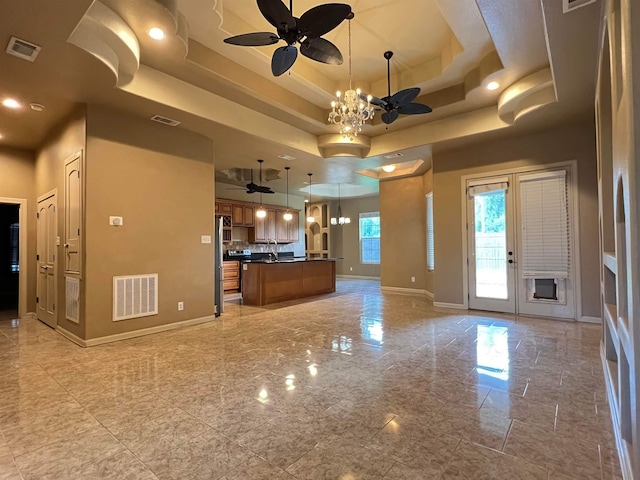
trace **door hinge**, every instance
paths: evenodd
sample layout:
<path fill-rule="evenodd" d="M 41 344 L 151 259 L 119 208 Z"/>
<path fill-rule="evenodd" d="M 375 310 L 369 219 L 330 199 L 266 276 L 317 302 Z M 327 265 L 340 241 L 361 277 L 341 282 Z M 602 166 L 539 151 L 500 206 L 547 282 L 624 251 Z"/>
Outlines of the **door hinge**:
<path fill-rule="evenodd" d="M 39 217 L 39 213 L 36 213 L 36 218 L 39 219 L 40 215 Z"/>
<path fill-rule="evenodd" d="M 39 254 L 36 255 L 36 260 L 39 261 Z"/>
<path fill-rule="evenodd" d="M 77 177 L 80 178 L 80 172 L 78 169 L 77 173 Z"/>
<path fill-rule="evenodd" d="M 78 229 L 77 232 L 78 236 L 80 236 L 80 229 Z"/>
<path fill-rule="evenodd" d="M 36 297 L 36 303 L 39 303 L 39 297 Z"/>

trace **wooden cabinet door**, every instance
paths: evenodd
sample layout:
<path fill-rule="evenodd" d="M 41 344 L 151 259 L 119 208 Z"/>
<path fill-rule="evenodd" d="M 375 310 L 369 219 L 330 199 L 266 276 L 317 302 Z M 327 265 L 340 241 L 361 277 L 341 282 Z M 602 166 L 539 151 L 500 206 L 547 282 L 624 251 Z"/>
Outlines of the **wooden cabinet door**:
<path fill-rule="evenodd" d="M 216 213 L 217 213 L 221 215 L 232 215 L 232 204 L 229 203 L 217 202 Z"/>
<path fill-rule="evenodd" d="M 283 216 L 286 211 L 284 210 L 276 210 L 275 222 L 276 228 L 276 238 L 278 243 L 289 243 L 288 221 L 284 220 Z"/>
<path fill-rule="evenodd" d="M 267 209 L 266 224 L 266 235 L 267 233 L 266 239 L 267 241 L 271 239 L 276 239 L 276 210 L 271 209 Z"/>
<path fill-rule="evenodd" d="M 245 226 L 244 211 L 244 206 L 237 204 L 232 204 L 232 226 Z"/>
<path fill-rule="evenodd" d="M 299 232 L 300 228 L 299 223 L 299 212 L 295 211 L 290 211 L 293 217 L 288 223 L 288 241 L 291 243 L 297 243 L 299 240 Z"/>
<path fill-rule="evenodd" d="M 243 208 L 244 212 L 243 221 L 244 219 L 244 226 L 249 227 L 253 227 L 254 223 L 255 211 L 253 206 L 247 206 L 246 204 Z"/>

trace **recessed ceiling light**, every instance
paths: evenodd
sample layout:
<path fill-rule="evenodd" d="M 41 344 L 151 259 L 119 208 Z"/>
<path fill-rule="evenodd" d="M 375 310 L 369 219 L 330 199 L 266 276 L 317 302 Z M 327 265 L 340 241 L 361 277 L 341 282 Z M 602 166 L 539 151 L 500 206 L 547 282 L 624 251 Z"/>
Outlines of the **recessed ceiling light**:
<path fill-rule="evenodd" d="M 488 83 L 486 88 L 491 91 L 496 90 L 500 87 L 500 84 L 496 81 L 492 81 Z"/>
<path fill-rule="evenodd" d="M 389 173 L 393 172 L 396 168 L 396 165 L 394 164 L 389 164 L 391 165 L 386 165 L 382 166 L 383 171 Z"/>
<path fill-rule="evenodd" d="M 41 104 L 35 103 L 30 103 L 30 108 L 34 111 L 38 112 L 42 112 L 43 111 L 45 107 Z"/>
<path fill-rule="evenodd" d="M 21 108 L 21 104 L 16 100 L 12 98 L 7 98 L 2 101 L 2 105 L 8 108 L 15 109 Z"/>
<path fill-rule="evenodd" d="M 165 35 L 163 30 L 157 27 L 153 27 L 148 31 L 148 35 L 153 39 L 156 40 L 160 40 L 164 39 Z"/>

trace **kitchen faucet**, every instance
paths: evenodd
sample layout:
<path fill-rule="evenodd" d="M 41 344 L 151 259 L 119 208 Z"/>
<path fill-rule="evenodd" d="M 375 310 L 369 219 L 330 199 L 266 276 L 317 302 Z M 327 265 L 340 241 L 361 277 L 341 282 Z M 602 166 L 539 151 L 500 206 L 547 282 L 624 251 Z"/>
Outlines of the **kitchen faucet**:
<path fill-rule="evenodd" d="M 277 241 L 274 237 L 274 239 L 268 239 L 267 243 L 268 247 L 272 241 L 274 245 L 272 252 L 270 252 L 271 256 L 272 254 L 274 258 L 277 262 L 278 260 L 278 254 L 277 245 Z"/>

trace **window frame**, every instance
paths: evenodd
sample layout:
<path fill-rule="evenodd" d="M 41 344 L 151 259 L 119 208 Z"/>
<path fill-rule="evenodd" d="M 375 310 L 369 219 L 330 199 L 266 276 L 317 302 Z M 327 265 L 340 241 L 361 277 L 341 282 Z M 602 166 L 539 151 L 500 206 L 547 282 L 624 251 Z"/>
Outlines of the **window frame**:
<path fill-rule="evenodd" d="M 359 229 L 358 234 L 359 239 L 360 261 L 361 264 L 372 265 L 380 265 L 380 237 L 380 231 L 378 231 L 378 236 L 366 237 L 362 237 L 362 223 L 363 219 L 370 218 L 378 218 L 378 226 L 380 222 L 380 215 L 379 211 L 377 212 L 360 212 L 358 225 Z M 377 261 L 365 261 L 363 254 L 363 239 L 378 239 L 377 257 Z"/>

